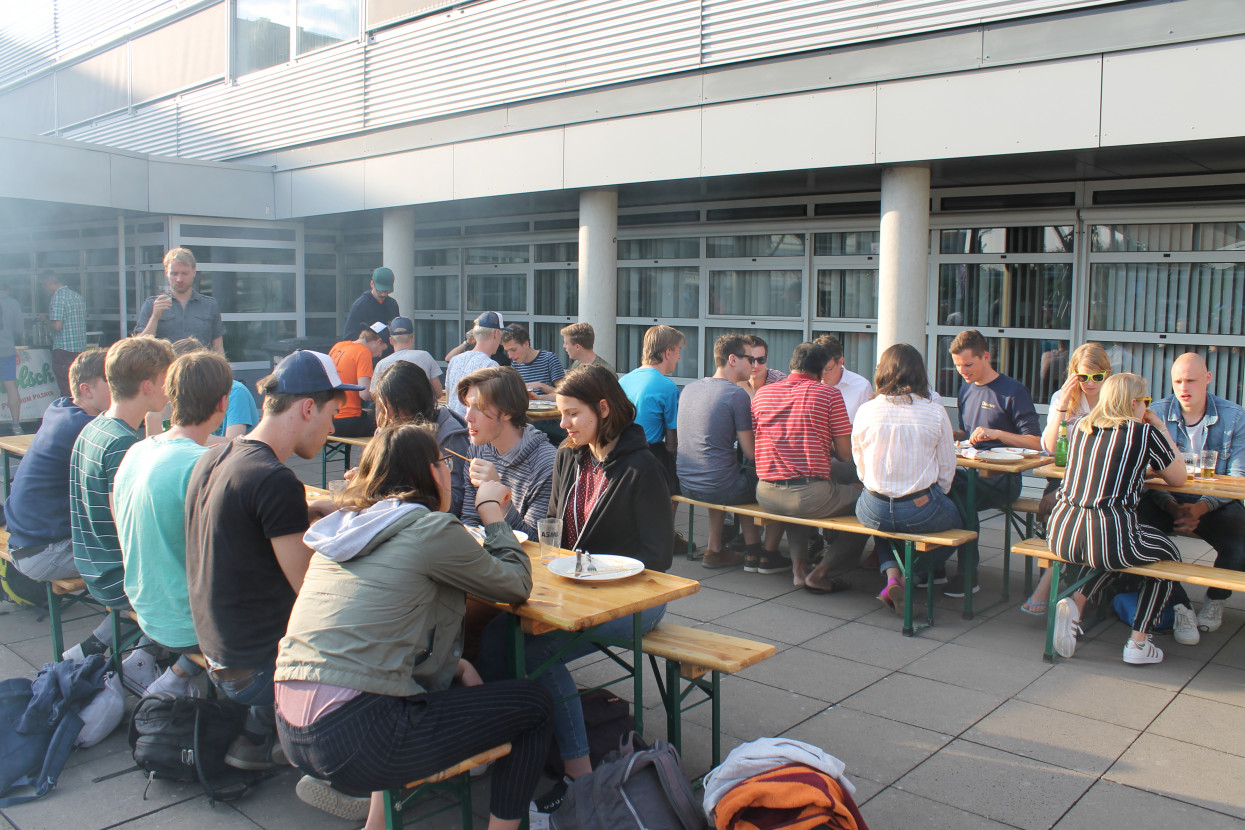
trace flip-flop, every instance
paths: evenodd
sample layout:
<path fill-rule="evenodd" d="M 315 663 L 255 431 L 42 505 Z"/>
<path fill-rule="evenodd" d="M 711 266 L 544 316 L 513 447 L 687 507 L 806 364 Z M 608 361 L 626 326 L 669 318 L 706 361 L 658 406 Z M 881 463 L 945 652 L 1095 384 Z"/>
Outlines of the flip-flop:
<path fill-rule="evenodd" d="M 851 584 L 848 580 L 840 578 L 832 578 L 829 583 L 830 587 L 826 588 L 816 587 L 805 582 L 803 586 L 808 592 L 819 595 L 835 593 L 851 589 Z"/>
<path fill-rule="evenodd" d="M 1045 617 L 1047 614 L 1049 602 L 1034 602 L 1029 598 L 1019 607 L 1022 612 L 1034 616 Z"/>
<path fill-rule="evenodd" d="M 894 579 L 890 579 L 885 587 L 879 594 L 877 598 L 891 610 L 894 614 L 902 616 L 903 612 L 903 606 L 905 593 L 904 586 Z"/>

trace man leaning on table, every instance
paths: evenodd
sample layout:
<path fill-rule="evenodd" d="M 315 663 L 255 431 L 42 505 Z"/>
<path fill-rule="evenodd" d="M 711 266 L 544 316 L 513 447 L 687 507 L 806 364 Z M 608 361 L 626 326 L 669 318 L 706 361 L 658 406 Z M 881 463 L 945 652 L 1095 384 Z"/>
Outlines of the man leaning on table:
<path fill-rule="evenodd" d="M 958 393 L 959 428 L 954 435 L 956 441 L 969 440 L 977 450 L 1005 447 L 1040 450 L 1041 432 L 1039 418 L 1027 388 L 1018 381 L 995 370 L 992 365 L 987 341 L 979 331 L 970 328 L 956 336 L 949 348 L 955 367 L 965 382 Z M 976 491 L 978 509 L 998 509 L 1015 500 L 1020 494 L 1022 477 L 1018 474 L 989 476 L 979 475 Z M 961 572 L 947 582 L 943 595 L 962 598 L 965 591 L 963 548 L 958 557 Z M 961 468 L 956 474 L 953 489 L 962 505 L 967 491 L 967 473 Z M 971 589 L 975 594 L 979 586 L 973 585 Z"/>
<path fill-rule="evenodd" d="M 1213 376 L 1202 357 L 1195 353 L 1185 353 L 1174 361 L 1171 371 L 1173 394 L 1155 402 L 1152 408 L 1168 430 L 1181 452 L 1218 451 L 1216 473 L 1234 476 L 1245 476 L 1245 411 L 1240 406 L 1208 392 Z M 1147 490 L 1138 509 L 1138 520 L 1166 532 L 1179 531 L 1193 533 L 1210 544 L 1216 551 L 1216 567 L 1245 572 L 1245 508 L 1239 500 Z M 1178 643 L 1194 645 L 1201 639 L 1198 630 L 1213 632 L 1221 627 L 1224 601 L 1232 592 L 1220 588 L 1208 588 L 1205 601 L 1196 617 L 1196 627 L 1178 624 L 1192 616 L 1191 604 L 1182 584 L 1176 584 L 1171 600 L 1177 616 Z"/>

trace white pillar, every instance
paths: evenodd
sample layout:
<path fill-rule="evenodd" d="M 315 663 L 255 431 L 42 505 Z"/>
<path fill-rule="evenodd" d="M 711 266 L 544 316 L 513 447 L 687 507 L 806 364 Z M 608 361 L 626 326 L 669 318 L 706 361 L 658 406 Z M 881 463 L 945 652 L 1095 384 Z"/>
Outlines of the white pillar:
<path fill-rule="evenodd" d="M 383 216 L 382 237 L 382 264 L 394 271 L 395 281 L 393 296 L 403 316 L 412 316 L 415 310 L 414 255 L 414 242 L 415 220 L 413 207 L 406 206 L 386 209 Z"/>
<path fill-rule="evenodd" d="M 595 353 L 617 366 L 616 343 L 617 307 L 617 191 L 605 189 L 582 192 L 580 198 L 580 221 L 578 246 L 579 320 L 591 324 L 595 333 Z"/>
<path fill-rule="evenodd" d="M 879 259 L 879 279 L 878 356 L 889 346 L 899 343 L 909 343 L 924 355 L 926 350 L 927 288 L 929 231 L 930 170 L 923 166 L 902 166 L 883 170 L 881 184 L 881 213 Z"/>

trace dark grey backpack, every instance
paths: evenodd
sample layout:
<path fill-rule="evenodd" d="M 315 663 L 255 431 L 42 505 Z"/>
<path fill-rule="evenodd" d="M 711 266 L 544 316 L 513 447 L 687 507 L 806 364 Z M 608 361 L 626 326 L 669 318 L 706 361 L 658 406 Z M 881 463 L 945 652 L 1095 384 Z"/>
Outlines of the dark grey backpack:
<path fill-rule="evenodd" d="M 704 830 L 709 826 L 689 784 L 678 753 L 670 744 L 659 740 L 646 750 L 634 731 L 624 739 L 617 753 L 612 753 L 591 773 L 576 780 L 571 784 L 561 805 L 550 817 L 552 830 Z"/>

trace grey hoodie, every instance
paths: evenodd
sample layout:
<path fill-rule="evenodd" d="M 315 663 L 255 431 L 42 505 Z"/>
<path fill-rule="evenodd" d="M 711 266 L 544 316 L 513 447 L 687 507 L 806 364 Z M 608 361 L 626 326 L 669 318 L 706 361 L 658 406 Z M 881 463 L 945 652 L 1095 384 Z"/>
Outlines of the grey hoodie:
<path fill-rule="evenodd" d="M 518 443 L 505 455 L 500 455 L 492 445 L 471 446 L 469 456 L 488 460 L 496 466 L 502 483 L 511 489 L 512 497 L 505 520 L 512 529 L 524 531 L 530 538 L 536 538 L 536 523 L 547 516 L 552 487 L 553 468 L 557 452 L 546 435 L 529 424 L 525 429 Z M 461 517 L 465 525 L 481 524 L 475 508 L 476 489 L 468 479 L 465 485 Z"/>

